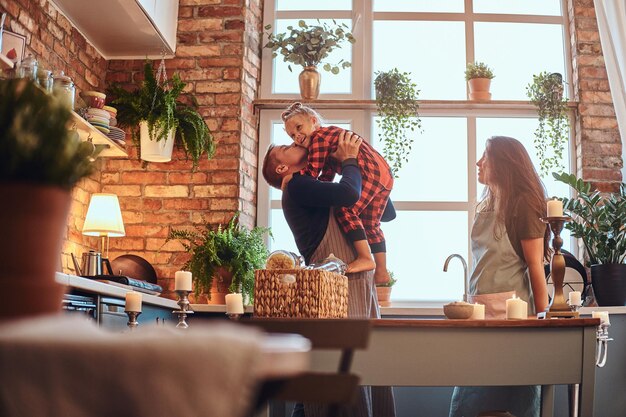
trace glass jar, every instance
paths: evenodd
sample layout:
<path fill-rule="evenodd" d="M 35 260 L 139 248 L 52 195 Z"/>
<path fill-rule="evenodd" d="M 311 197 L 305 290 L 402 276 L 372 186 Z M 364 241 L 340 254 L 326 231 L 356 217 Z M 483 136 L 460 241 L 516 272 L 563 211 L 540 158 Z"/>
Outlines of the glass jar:
<path fill-rule="evenodd" d="M 74 84 L 70 77 L 64 75 L 63 71 L 61 71 L 53 77 L 53 95 L 59 99 L 63 103 L 72 111 L 74 107 L 75 89 Z"/>
<path fill-rule="evenodd" d="M 304 260 L 301 256 L 289 251 L 279 250 L 272 252 L 268 257 L 266 264 L 266 269 L 292 269 L 301 268 L 304 262 Z"/>
<path fill-rule="evenodd" d="M 38 63 L 36 59 L 34 58 L 32 54 L 29 54 L 19 65 L 17 68 L 17 78 L 26 78 L 36 82 L 37 80 L 37 73 Z"/>
<path fill-rule="evenodd" d="M 52 94 L 53 85 L 53 81 L 52 72 L 48 70 L 43 69 L 39 68 L 37 72 L 37 81 L 41 88 L 45 90 L 48 94 Z"/>

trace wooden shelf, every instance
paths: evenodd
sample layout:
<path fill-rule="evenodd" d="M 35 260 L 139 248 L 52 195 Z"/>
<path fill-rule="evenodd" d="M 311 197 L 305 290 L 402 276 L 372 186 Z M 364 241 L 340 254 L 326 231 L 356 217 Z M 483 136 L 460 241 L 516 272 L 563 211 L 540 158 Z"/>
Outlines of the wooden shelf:
<path fill-rule="evenodd" d="M 110 139 L 80 116 L 76 113 L 72 111 L 72 118 L 70 122 L 70 128 L 78 131 L 81 140 L 85 141 L 89 140 L 96 145 L 102 145 L 106 147 L 99 155 L 99 157 L 107 157 L 124 158 L 128 157 L 128 153 L 119 145 Z"/>
<path fill-rule="evenodd" d="M 4 70 L 5 69 L 12 69 L 14 65 L 12 61 L 3 54 L 0 53 L 0 69 Z"/>

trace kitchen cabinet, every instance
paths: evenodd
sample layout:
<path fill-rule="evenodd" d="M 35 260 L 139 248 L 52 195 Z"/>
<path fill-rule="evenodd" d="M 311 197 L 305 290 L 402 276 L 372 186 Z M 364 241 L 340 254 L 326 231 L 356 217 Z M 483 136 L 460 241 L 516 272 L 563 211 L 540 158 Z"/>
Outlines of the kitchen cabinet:
<path fill-rule="evenodd" d="M 106 59 L 143 59 L 147 57 L 173 56 L 176 49 L 176 36 L 178 16 L 178 0 L 118 0 L 96 1 L 74 0 L 53 0 L 58 9 L 65 15 L 76 28 L 98 51 Z"/>

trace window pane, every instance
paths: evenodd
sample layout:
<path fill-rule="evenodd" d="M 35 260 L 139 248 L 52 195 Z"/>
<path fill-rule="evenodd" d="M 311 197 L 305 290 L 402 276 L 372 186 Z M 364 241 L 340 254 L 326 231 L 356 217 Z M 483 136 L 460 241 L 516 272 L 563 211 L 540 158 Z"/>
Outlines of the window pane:
<path fill-rule="evenodd" d="M 323 70 L 323 63 L 327 62 L 332 64 L 336 64 L 342 60 L 352 62 L 352 44 L 346 41 L 341 44 L 341 48 L 335 49 L 318 68 L 321 78 L 320 94 L 330 94 L 351 93 L 351 68 L 343 69 L 336 75 Z M 274 59 L 273 92 L 277 94 L 299 94 L 298 76 L 303 69 L 301 66 L 283 61 L 282 57 L 280 54 Z M 282 33 L 287 32 L 287 26 L 298 27 L 298 21 L 301 19 L 285 19 L 276 21 L 276 25 L 273 29 L 273 33 Z M 351 20 L 345 19 L 334 19 L 339 24 L 344 23 L 350 28 L 352 27 Z M 310 25 L 316 25 L 319 23 L 314 19 L 308 19 L 304 21 Z M 320 19 L 320 22 L 325 22 L 333 26 L 332 19 Z M 264 45 L 267 41 L 266 35 L 264 38 Z M 290 65 L 292 69 L 292 72 L 288 70 Z"/>
<path fill-rule="evenodd" d="M 409 159 L 403 166 L 399 172 L 399 178 L 396 177 L 391 197 L 395 201 L 467 201 L 467 127 L 465 118 L 423 117 L 422 122 L 423 133 L 413 132 L 415 139 Z M 383 145 L 380 141 L 378 124 L 374 121 L 373 125 L 376 142 L 375 147 L 382 153 Z"/>
<path fill-rule="evenodd" d="M 484 151 L 486 142 L 488 138 L 495 135 L 510 136 L 520 141 L 526 149 L 537 171 L 540 164 L 533 144 L 534 138 L 534 132 L 539 122 L 534 118 L 478 118 L 476 123 L 477 125 L 477 157 L 480 158 Z M 570 195 L 569 186 L 557 181 L 550 175 L 547 177 L 541 178 L 546 190 L 548 197 L 557 196 L 562 197 Z M 560 233 L 564 241 L 563 249 L 568 250 L 572 247 L 570 240 L 570 232 L 565 229 Z M 563 165 L 565 168 L 565 172 L 570 172 L 569 157 L 569 147 L 566 147 L 563 157 Z M 481 196 L 484 188 L 483 184 L 477 183 L 477 196 Z"/>
<path fill-rule="evenodd" d="M 432 301 L 439 300 L 461 300 L 464 291 L 463 270 L 460 262 L 451 262 L 448 272 L 443 272 L 443 265 L 447 256 L 455 252 L 467 259 L 468 247 L 468 214 L 464 212 L 419 212 L 399 211 L 395 221 L 383 224 L 387 247 L 387 265 L 398 280 L 392 292 L 392 298 L 399 301 L 404 300 Z"/>
<path fill-rule="evenodd" d="M 474 13 L 481 13 L 514 14 L 544 15 L 561 16 L 561 4 L 560 0 L 500 0 L 496 1 L 490 0 L 473 0 Z"/>
<path fill-rule="evenodd" d="M 270 251 L 279 250 L 287 250 L 295 253 L 299 253 L 292 234 L 288 225 L 284 217 L 282 209 L 271 209 L 270 224 L 273 240 L 271 238 L 269 247 Z"/>
<path fill-rule="evenodd" d="M 395 67 L 404 72 L 410 72 L 412 80 L 416 83 L 420 93 L 420 99 L 425 100 L 433 99 L 442 100 L 466 100 L 466 84 L 464 76 L 465 62 L 465 40 L 464 26 L 463 22 L 393 21 L 374 21 L 373 50 L 373 74 L 378 71 L 388 71 Z M 411 53 L 403 53 L 405 43 L 410 45 Z M 401 32 L 402 38 L 397 37 Z"/>
<path fill-rule="evenodd" d="M 313 2 L 298 0 L 276 0 L 276 10 L 352 10 L 352 0 L 317 0 Z"/>
<path fill-rule="evenodd" d="M 475 41 L 476 61 L 486 62 L 494 71 L 495 76 L 491 84 L 492 99 L 497 100 L 528 100 L 526 93 L 526 85 L 532 82 L 532 76 L 543 71 L 554 72 L 565 74 L 563 30 L 562 25 L 507 23 L 482 23 L 475 23 Z"/>
<path fill-rule="evenodd" d="M 374 0 L 373 8 L 375 12 L 455 12 L 462 13 L 464 10 L 464 0 L 439 0 L 435 1 L 429 0 L 413 0 L 409 1 L 403 0 Z"/>

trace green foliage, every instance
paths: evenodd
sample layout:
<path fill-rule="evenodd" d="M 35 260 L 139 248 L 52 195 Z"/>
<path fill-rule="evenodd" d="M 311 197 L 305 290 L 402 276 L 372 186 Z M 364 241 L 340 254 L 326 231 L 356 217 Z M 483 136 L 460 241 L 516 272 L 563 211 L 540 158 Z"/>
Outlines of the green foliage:
<path fill-rule="evenodd" d="M 0 181 L 5 182 L 21 181 L 45 185 L 56 186 L 69 190 L 82 178 L 91 174 L 94 168 L 95 148 L 91 142 L 81 142 L 77 132 L 68 130 L 68 123 L 71 117 L 70 111 L 57 99 L 47 94 L 33 83 L 22 79 L 0 80 Z"/>
<path fill-rule="evenodd" d="M 565 227 L 571 231 L 572 236 L 582 239 L 588 256 L 589 264 L 620 264 L 626 262 L 626 183 L 621 183 L 619 192 L 604 196 L 598 191 L 592 188 L 591 184 L 575 177 L 571 174 L 561 174 L 553 173 L 554 178 L 568 185 L 578 192 L 578 197 L 573 199 L 562 198 L 565 212 L 573 218 L 572 222 L 566 223 Z"/>
<path fill-rule="evenodd" d="M 414 132 L 421 129 L 421 120 L 418 113 L 419 107 L 418 99 L 420 92 L 410 78 L 410 72 L 401 72 L 396 68 L 389 71 L 376 72 L 375 84 L 377 110 L 380 117 L 377 121 L 378 125 L 381 129 L 381 138 L 384 143 L 383 153 L 396 177 L 403 164 L 408 161 L 415 136 Z"/>
<path fill-rule="evenodd" d="M 485 63 L 479 62 L 473 63 L 467 63 L 465 74 L 466 81 L 477 78 L 486 78 L 491 79 L 495 78 L 492 69 L 488 67 Z"/>
<path fill-rule="evenodd" d="M 210 131 L 202 116 L 198 113 L 196 103 L 189 105 L 179 100 L 186 84 L 180 78 L 178 74 L 174 74 L 171 80 L 166 80 L 160 85 L 156 78 L 151 63 L 147 61 L 144 67 L 144 79 L 135 91 L 128 91 L 117 84 L 113 85 L 108 89 L 107 94 L 113 97 L 112 103 L 118 110 L 117 119 L 120 126 L 131 128 L 132 139 L 137 143 L 139 136 L 139 123 L 143 121 L 147 122 L 150 135 L 158 141 L 164 140 L 171 129 L 176 129 L 176 136 L 185 153 L 186 157 L 192 159 L 194 170 L 204 152 L 209 159 L 215 154 L 215 144 Z"/>
<path fill-rule="evenodd" d="M 569 137 L 569 121 L 567 111 L 567 100 L 563 95 L 563 83 L 561 74 L 550 74 L 544 71 L 537 75 L 533 75 L 533 82 L 526 87 L 526 92 L 532 103 L 538 108 L 539 125 L 535 132 L 535 138 L 534 142 L 538 158 L 540 159 L 540 172 L 544 177 L 554 170 L 563 171 L 564 168 L 561 163 L 565 147 Z"/>
<path fill-rule="evenodd" d="M 209 223 L 196 227 L 196 231 L 180 230 L 170 230 L 167 241 L 175 239 L 179 240 L 187 252 L 191 254 L 191 259 L 185 264 L 184 268 L 192 272 L 196 294 L 205 293 L 210 297 L 210 289 L 216 270 L 220 267 L 226 267 L 233 275 L 233 280 L 229 290 L 233 292 L 241 292 L 252 300 L 254 291 L 254 270 L 263 268 L 269 253 L 263 241 L 263 235 L 270 232 L 268 228 L 254 227 L 251 231 L 238 224 L 238 212 L 233 217 L 224 229 L 220 224 L 217 229 L 213 229 Z"/>
<path fill-rule="evenodd" d="M 376 287 L 392 287 L 396 284 L 397 280 L 396 278 L 395 280 L 394 274 L 393 272 L 388 270 L 388 273 L 390 277 L 390 279 L 388 282 L 380 284 L 376 284 Z"/>
<path fill-rule="evenodd" d="M 287 27 L 289 32 L 276 34 L 267 31 L 268 41 L 264 47 L 272 50 L 272 58 L 277 57 L 279 52 L 283 57 L 284 62 L 290 62 L 304 67 L 311 66 L 317 67 L 336 48 L 341 48 L 341 44 L 346 40 L 353 44 L 357 41 L 348 30 L 348 26 L 343 23 L 339 25 L 333 18 L 333 27 L 325 22 L 321 23 L 318 18 L 318 25 L 307 25 L 306 21 L 300 20 L 296 29 L 292 26 Z M 351 66 L 350 62 L 342 60 L 335 64 L 324 63 L 323 69 L 337 75 L 340 70 Z M 268 25 L 264 28 L 269 31 L 272 25 Z M 291 64 L 288 69 L 292 71 Z"/>

